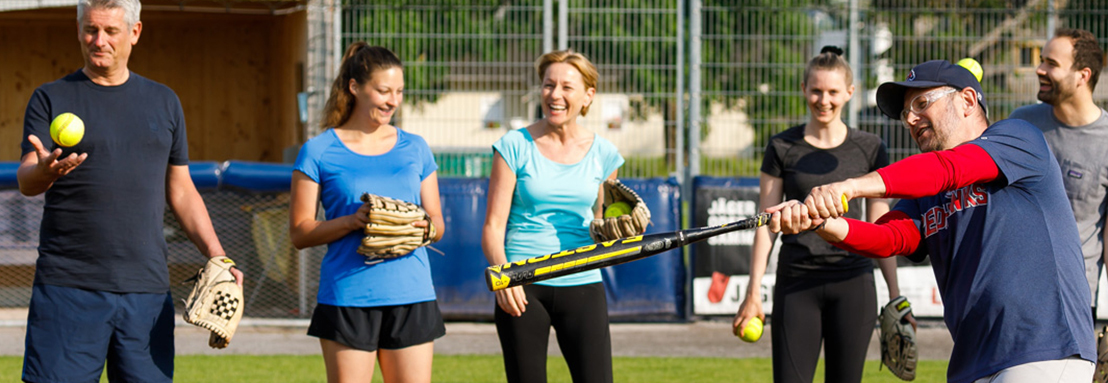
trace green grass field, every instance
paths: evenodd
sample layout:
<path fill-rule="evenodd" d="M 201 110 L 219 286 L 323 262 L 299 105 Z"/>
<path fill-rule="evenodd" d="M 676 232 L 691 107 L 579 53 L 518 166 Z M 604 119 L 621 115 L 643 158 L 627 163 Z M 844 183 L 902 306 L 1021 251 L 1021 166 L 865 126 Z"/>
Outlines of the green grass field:
<path fill-rule="evenodd" d="M 184 383 L 218 381 L 222 383 L 236 383 L 271 382 L 292 383 L 325 382 L 325 373 L 321 356 L 247 356 L 239 355 L 217 356 L 202 356 L 190 355 L 176 357 L 175 382 Z M 614 361 L 615 382 L 772 382 L 770 359 L 684 358 L 641 358 L 617 357 Z M 501 357 L 494 355 L 477 355 L 455 356 L 437 355 L 435 359 L 433 382 L 504 382 Z M 915 382 L 944 382 L 947 361 L 922 361 Z M 0 357 L 0 376 L 3 381 L 16 381 L 21 373 L 22 357 Z M 863 382 L 901 382 L 885 369 L 878 370 L 879 361 L 867 361 Z M 570 382 L 568 371 L 563 359 L 551 357 L 548 361 L 550 382 Z M 822 382 L 822 360 L 814 382 Z M 378 371 L 373 382 L 382 382 Z"/>

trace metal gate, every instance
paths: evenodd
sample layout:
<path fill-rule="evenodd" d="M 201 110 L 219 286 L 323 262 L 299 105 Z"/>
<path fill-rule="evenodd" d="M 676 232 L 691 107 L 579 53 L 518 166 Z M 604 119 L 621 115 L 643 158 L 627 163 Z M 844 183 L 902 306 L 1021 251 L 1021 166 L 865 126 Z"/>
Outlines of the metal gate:
<path fill-rule="evenodd" d="M 690 173 L 720 176 L 757 176 L 767 138 L 791 126 L 806 122 L 808 117 L 800 86 L 804 64 L 826 44 L 843 47 L 854 70 L 856 91 L 844 119 L 851 126 L 883 136 L 893 161 L 918 152 L 916 145 L 900 124 L 881 115 L 876 107 L 875 90 L 882 82 L 902 80 L 912 66 L 934 58 L 955 61 L 968 56 L 981 62 L 985 73 L 982 83 L 991 121 L 1002 119 L 1019 106 L 1036 103 L 1037 79 L 1034 71 L 1039 62 L 1039 51 L 1056 27 L 1075 27 L 1089 30 L 1103 42 L 1108 42 L 1108 9 L 1103 2 L 1087 0 L 961 1 L 915 0 L 907 1 L 756 1 L 690 0 L 690 106 L 690 158 L 700 158 Z M 1098 103 L 1105 106 L 1108 95 L 1100 86 L 1093 96 Z"/>
<path fill-rule="evenodd" d="M 455 1 L 437 0 L 403 1 L 358 1 L 345 1 L 341 7 L 340 48 L 358 40 L 386 47 L 398 54 L 405 66 L 405 103 L 395 124 L 424 137 L 436 154 L 442 176 L 487 176 L 491 165 L 491 145 L 510 129 L 525 127 L 540 117 L 538 79 L 533 61 L 548 50 L 569 48 L 584 54 L 596 64 L 600 73 L 598 94 L 588 115 L 580 120 L 583 125 L 615 143 L 629 162 L 621 170 L 621 177 L 669 176 L 675 172 L 683 109 L 679 104 L 681 54 L 679 32 L 681 23 L 676 0 L 648 0 L 613 2 L 594 0 Z"/>

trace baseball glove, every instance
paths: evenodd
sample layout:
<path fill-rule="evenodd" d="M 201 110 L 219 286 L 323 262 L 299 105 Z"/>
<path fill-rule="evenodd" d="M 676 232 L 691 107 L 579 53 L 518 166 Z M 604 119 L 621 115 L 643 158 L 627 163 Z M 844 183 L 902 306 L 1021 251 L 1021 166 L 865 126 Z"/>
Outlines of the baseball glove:
<path fill-rule="evenodd" d="M 889 368 L 894 375 L 903 380 L 910 381 L 915 378 L 918 351 L 915 341 L 915 330 L 905 317 L 911 313 L 911 306 L 905 297 L 901 296 L 892 300 L 883 308 L 879 317 L 880 323 L 880 339 L 882 363 Z"/>
<path fill-rule="evenodd" d="M 364 231 L 365 235 L 357 251 L 367 257 L 365 264 L 370 265 L 382 262 L 387 259 L 397 258 L 408 254 L 419 247 L 425 246 L 433 242 L 437 232 L 430 218 L 420 206 L 408 202 L 367 193 L 362 195 L 361 199 L 371 210 L 368 217 L 370 222 L 365 225 Z M 412 226 L 412 223 L 425 220 L 428 225 L 423 228 Z"/>
<path fill-rule="evenodd" d="M 1096 383 L 1108 383 L 1108 335 L 1108 326 L 1104 326 L 1097 334 L 1097 354 L 1098 356 L 1093 381 Z"/>
<path fill-rule="evenodd" d="M 618 180 L 607 180 L 602 184 L 603 190 L 603 209 L 606 213 L 612 204 L 621 202 L 625 203 L 631 207 L 630 213 L 617 216 L 593 220 L 590 225 L 590 235 L 595 242 L 602 242 L 643 234 L 650 221 L 651 215 L 645 204 L 638 194 Z"/>
<path fill-rule="evenodd" d="M 196 325 L 211 331 L 209 345 L 213 348 L 223 348 L 227 347 L 236 330 L 243 313 L 243 294 L 230 270 L 236 264 L 230 259 L 223 256 L 211 258 L 192 280 L 196 282 L 185 303 L 186 312 L 183 319 L 188 323 Z"/>

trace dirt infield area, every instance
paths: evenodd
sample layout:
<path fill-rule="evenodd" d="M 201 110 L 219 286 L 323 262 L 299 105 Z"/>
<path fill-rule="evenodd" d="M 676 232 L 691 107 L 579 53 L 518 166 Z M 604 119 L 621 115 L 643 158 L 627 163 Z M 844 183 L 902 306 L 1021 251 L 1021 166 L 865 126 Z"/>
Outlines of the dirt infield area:
<path fill-rule="evenodd" d="M 773 326 L 767 326 L 762 340 L 753 344 L 744 342 L 731 335 L 729 319 L 716 318 L 688 323 L 640 324 L 611 324 L 613 351 L 614 356 L 700 357 L 750 358 L 755 357 L 769 358 L 771 354 L 770 335 Z M 224 350 L 213 350 L 207 346 L 208 334 L 202 329 L 186 324 L 179 318 L 176 330 L 176 351 L 180 355 L 199 354 L 315 354 L 320 352 L 318 340 L 306 335 L 306 322 L 275 322 L 246 318 L 240 326 L 229 348 Z M 490 323 L 450 322 L 447 326 L 447 336 L 436 341 L 435 350 L 437 354 L 501 354 L 494 325 Z M 23 355 L 26 310 L 0 308 L 0 355 Z M 937 320 L 923 320 L 919 331 L 920 359 L 948 360 L 953 343 L 947 329 Z M 879 359 L 876 330 L 867 355 L 868 359 Z M 550 354 L 558 355 L 559 351 L 552 332 L 550 343 Z"/>

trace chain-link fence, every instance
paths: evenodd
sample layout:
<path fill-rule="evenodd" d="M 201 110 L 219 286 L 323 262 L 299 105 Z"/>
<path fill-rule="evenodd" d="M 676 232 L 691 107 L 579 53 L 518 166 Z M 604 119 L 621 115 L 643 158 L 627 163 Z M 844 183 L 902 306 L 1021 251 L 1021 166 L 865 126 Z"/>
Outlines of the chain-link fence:
<path fill-rule="evenodd" d="M 791 126 L 807 122 L 808 116 L 800 87 L 804 65 L 826 44 L 844 47 L 855 71 L 855 89 L 851 109 L 842 116 L 854 127 L 877 134 L 885 140 L 894 161 L 919 151 L 905 128 L 880 114 L 876 106 L 876 87 L 883 82 L 903 80 L 912 66 L 934 58 L 955 61 L 968 56 L 977 59 L 985 69 L 982 82 L 991 121 L 1002 119 L 1019 106 L 1035 103 L 1038 81 L 1035 73 L 1041 48 L 1056 27 L 1075 27 L 1089 30 L 1104 43 L 1108 41 L 1108 5 L 1102 2 L 1046 0 L 1004 1 L 975 0 L 961 1 L 916 0 L 908 1 L 860 1 L 857 9 L 845 1 L 733 1 L 706 0 L 694 1 L 690 12 L 691 50 L 699 49 L 704 53 L 692 59 L 691 71 L 699 73 L 700 82 L 691 83 L 690 92 L 704 112 L 692 116 L 693 133 L 699 127 L 702 144 L 689 150 L 701 150 L 702 174 L 721 176 L 757 176 L 767 138 Z M 1094 98 L 1101 105 L 1108 103 L 1108 93 L 1099 87 Z"/>
<path fill-rule="evenodd" d="M 678 31 L 683 19 L 676 0 L 637 0 L 633 1 L 573 0 L 558 5 L 566 7 L 562 47 L 568 47 L 584 54 L 597 65 L 600 75 L 598 92 L 584 125 L 615 143 L 627 161 L 620 171 L 620 177 L 655 177 L 671 175 L 677 168 L 677 160 L 683 142 L 682 101 L 678 94 L 681 84 L 682 54 Z"/>
<path fill-rule="evenodd" d="M 342 48 L 357 40 L 386 47 L 398 55 L 405 66 L 405 101 L 396 124 L 425 138 L 435 153 L 441 176 L 487 177 L 491 164 L 491 144 L 510 129 L 526 126 L 536 118 L 539 105 L 533 62 L 543 51 L 543 1 L 539 0 L 505 2 L 411 1 L 366 1 L 345 1 L 342 6 Z"/>
<path fill-rule="evenodd" d="M 911 66 L 930 59 L 976 58 L 984 66 L 983 84 L 991 120 L 1002 119 L 1018 106 L 1035 102 L 1040 51 L 1054 27 L 1084 27 L 1108 44 L 1108 3 L 1091 0 L 956 1 L 860 1 L 856 9 L 848 1 L 590 0 L 453 1 L 448 0 L 310 1 L 309 73 L 306 77 L 318 110 L 320 91 L 328 87 L 334 73 L 321 73 L 350 42 L 361 40 L 393 49 L 405 63 L 406 99 L 396 124 L 429 140 L 443 176 L 487 177 L 491 161 L 491 144 L 510 129 L 524 127 L 539 117 L 538 80 L 532 62 L 546 50 L 568 47 L 587 54 L 600 68 L 599 94 L 588 116 L 582 120 L 586 127 L 614 141 L 628 160 L 621 177 L 683 176 L 681 164 L 686 155 L 694 162 L 689 173 L 737 177 L 757 176 L 767 138 L 789 127 L 807 121 L 807 110 L 799 88 L 804 65 L 824 45 L 842 45 L 854 67 L 857 87 L 851 108 L 843 117 L 853 126 L 883 136 L 895 160 L 918 151 L 904 128 L 876 111 L 874 90 L 882 82 L 903 79 Z M 313 306 L 322 247 L 301 252 L 288 245 L 286 195 L 222 191 L 203 193 L 224 247 L 247 272 L 247 316 L 303 318 Z M 0 307 L 24 307 L 29 298 L 42 208 L 42 198 L 25 198 L 13 190 L 0 190 Z M 166 237 L 170 244 L 171 280 L 179 282 L 198 269 L 204 260 L 178 230 L 171 214 L 167 214 Z M 25 0 L 16 9 L 59 5 L 63 1 Z M 1094 96 L 1099 105 L 1108 105 L 1108 87 L 1099 86 Z M 174 296 L 183 296 L 185 287 L 175 285 Z"/>
<path fill-rule="evenodd" d="M 628 161 L 620 173 L 626 177 L 665 176 L 673 172 L 682 107 L 677 102 L 679 56 L 677 35 L 678 13 L 675 0 L 646 0 L 630 2 L 584 1 L 501 1 L 464 2 L 434 0 L 398 1 L 348 1 L 342 5 L 342 46 L 358 40 L 387 47 L 398 54 L 405 65 L 405 104 L 396 123 L 406 130 L 422 135 L 435 151 L 442 176 L 487 176 L 491 165 L 491 144 L 511 129 L 523 128 L 542 116 L 534 61 L 546 50 L 570 48 L 587 55 L 597 66 L 600 74 L 599 90 L 588 115 L 581 119 L 583 125 L 617 144 Z M 555 39 L 555 29 L 565 32 Z"/>
<path fill-rule="evenodd" d="M 223 191 L 201 192 L 221 243 L 227 253 L 244 272 L 247 278 L 244 283 L 245 309 L 251 317 L 284 318 L 308 318 L 314 305 L 320 265 L 325 246 L 298 251 L 290 245 L 288 233 L 288 194 Z M 29 301 L 39 238 L 39 230 L 43 209 L 43 196 L 25 197 L 15 190 L 0 191 L 0 283 L 0 307 L 25 307 Z M 187 297 L 192 284 L 180 284 L 196 274 L 206 260 L 182 231 L 174 215 L 167 208 L 163 230 L 168 247 L 168 259 L 172 295 L 178 298 Z"/>

